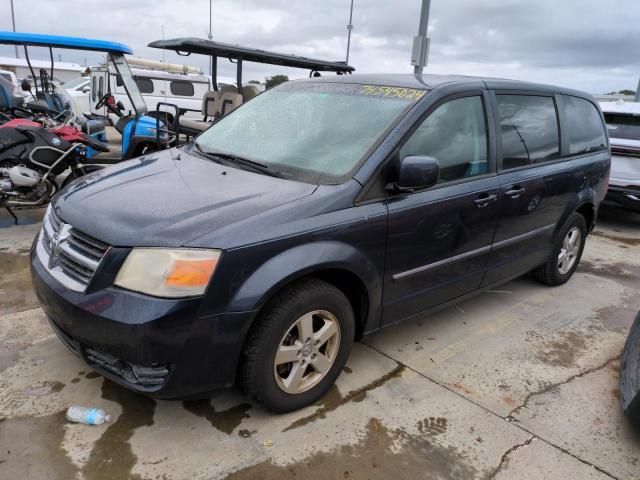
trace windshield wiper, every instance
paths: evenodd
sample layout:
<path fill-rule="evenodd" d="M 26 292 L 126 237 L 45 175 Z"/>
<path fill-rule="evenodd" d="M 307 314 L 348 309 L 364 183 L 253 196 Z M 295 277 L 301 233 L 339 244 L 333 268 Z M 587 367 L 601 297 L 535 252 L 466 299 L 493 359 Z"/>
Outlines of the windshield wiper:
<path fill-rule="evenodd" d="M 248 167 L 267 175 L 275 177 L 281 177 L 280 172 L 273 170 L 268 166 L 264 164 L 247 158 L 232 154 L 221 152 L 203 150 L 199 144 L 195 141 L 195 145 L 198 151 L 204 155 L 211 157 L 229 161 Z"/>

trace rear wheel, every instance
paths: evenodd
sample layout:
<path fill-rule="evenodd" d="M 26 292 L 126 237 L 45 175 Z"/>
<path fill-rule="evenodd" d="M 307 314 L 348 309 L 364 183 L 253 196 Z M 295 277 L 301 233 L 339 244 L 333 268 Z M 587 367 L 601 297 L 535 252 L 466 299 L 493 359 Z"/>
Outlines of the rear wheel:
<path fill-rule="evenodd" d="M 640 425 L 640 312 L 639 312 L 631 329 L 625 345 L 621 370 L 621 396 L 623 408 L 626 414 L 633 420 Z"/>
<path fill-rule="evenodd" d="M 583 216 L 574 212 L 568 219 L 559 233 L 547 262 L 539 267 L 534 271 L 534 275 L 537 280 L 548 285 L 554 286 L 562 284 L 569 280 L 575 271 L 581 258 L 586 240 L 587 231 L 586 222 Z"/>
<path fill-rule="evenodd" d="M 273 411 L 282 413 L 298 409 L 315 402 L 329 389 L 339 375 L 348 357 L 353 342 L 355 329 L 353 310 L 346 296 L 334 286 L 316 279 L 307 279 L 288 287 L 267 305 L 250 333 L 244 349 L 240 374 L 242 387 L 248 395 Z"/>

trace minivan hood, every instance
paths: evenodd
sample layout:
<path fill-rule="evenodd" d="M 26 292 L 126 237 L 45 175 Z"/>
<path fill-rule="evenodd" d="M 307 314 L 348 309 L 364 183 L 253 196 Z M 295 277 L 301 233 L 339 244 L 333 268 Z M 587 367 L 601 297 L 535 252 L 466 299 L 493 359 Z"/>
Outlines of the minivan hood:
<path fill-rule="evenodd" d="M 179 247 L 196 238 L 248 217 L 312 194 L 317 186 L 269 176 L 220 164 L 184 150 L 171 149 L 137 158 L 87 175 L 74 182 L 54 198 L 53 207 L 63 220 L 84 233 L 115 246 L 154 246 Z"/>

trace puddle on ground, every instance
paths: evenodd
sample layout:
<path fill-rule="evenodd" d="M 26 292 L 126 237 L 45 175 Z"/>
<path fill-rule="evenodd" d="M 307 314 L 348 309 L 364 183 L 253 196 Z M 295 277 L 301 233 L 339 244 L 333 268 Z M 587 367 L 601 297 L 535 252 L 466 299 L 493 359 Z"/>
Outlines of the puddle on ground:
<path fill-rule="evenodd" d="M 153 418 L 156 402 L 152 399 L 132 392 L 104 378 L 102 386 L 102 398 L 118 403 L 122 408 L 121 414 L 108 427 L 94 445 L 87 462 L 82 469 L 83 477 L 87 480 L 140 479 L 139 475 L 132 475 L 132 470 L 138 460 L 129 442 L 136 429 L 140 427 L 153 425 Z"/>
<path fill-rule="evenodd" d="M 398 364 L 393 370 L 379 378 L 360 388 L 351 391 L 342 397 L 335 383 L 321 400 L 317 402 L 318 407 L 314 413 L 295 421 L 282 431 L 288 431 L 305 425 L 318 419 L 325 418 L 326 414 L 349 402 L 361 402 L 366 398 L 367 392 L 377 388 L 383 385 L 390 380 L 401 376 L 405 368 L 404 365 Z"/>
<path fill-rule="evenodd" d="M 597 334 L 596 332 L 580 330 L 578 331 L 571 330 L 559 332 L 549 339 L 543 339 L 541 344 L 537 351 L 535 358 L 541 362 L 551 366 L 560 367 L 574 367 L 577 359 L 589 350 L 588 346 L 590 342 Z"/>
<path fill-rule="evenodd" d="M 209 421 L 213 427 L 229 435 L 239 426 L 243 419 L 250 417 L 247 412 L 252 406 L 250 404 L 244 403 L 235 406 L 223 411 L 216 411 L 209 398 L 200 400 L 184 401 L 183 405 L 186 410 Z"/>
<path fill-rule="evenodd" d="M 448 480 L 479 477 L 484 475 L 471 465 L 464 452 L 452 447 L 439 446 L 429 434 L 423 435 L 412 435 L 401 429 L 391 430 L 384 426 L 378 419 L 373 418 L 368 422 L 364 435 L 356 444 L 336 447 L 331 451 L 314 454 L 297 462 L 281 466 L 275 464 L 268 460 L 235 472 L 228 476 L 226 480 L 279 480 L 285 478 L 303 478 L 307 480 L 324 479 L 339 479 L 360 480 L 375 478 L 397 478 L 401 471 L 402 478 L 435 478 Z"/>
<path fill-rule="evenodd" d="M 0 251 L 0 268 L 2 272 L 0 276 L 0 291 L 2 294 L 0 297 L 0 315 L 16 312 L 38 307 L 39 305 L 32 287 L 29 266 L 29 250 L 22 249 L 15 252 Z"/>

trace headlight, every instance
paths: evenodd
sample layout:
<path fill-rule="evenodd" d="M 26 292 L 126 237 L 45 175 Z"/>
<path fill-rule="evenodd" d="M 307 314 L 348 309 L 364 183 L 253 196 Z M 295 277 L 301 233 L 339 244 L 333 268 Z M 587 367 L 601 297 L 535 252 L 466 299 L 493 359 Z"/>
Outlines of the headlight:
<path fill-rule="evenodd" d="M 203 294 L 214 272 L 221 254 L 221 250 L 189 249 L 134 248 L 128 255 L 115 280 L 114 284 L 123 288 L 159 297 L 169 297 L 173 298 L 195 296 Z"/>

